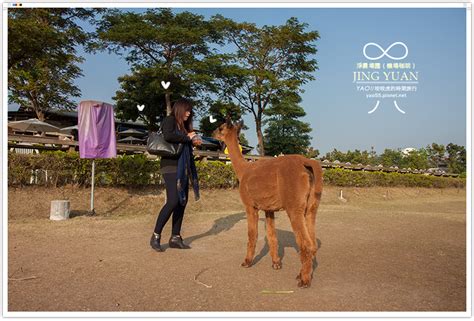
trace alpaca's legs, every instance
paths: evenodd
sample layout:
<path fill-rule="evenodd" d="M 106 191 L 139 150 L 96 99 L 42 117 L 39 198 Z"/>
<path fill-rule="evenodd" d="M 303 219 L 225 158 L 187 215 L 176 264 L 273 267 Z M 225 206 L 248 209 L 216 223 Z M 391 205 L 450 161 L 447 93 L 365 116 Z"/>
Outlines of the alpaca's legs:
<path fill-rule="evenodd" d="M 314 251 L 312 254 L 312 257 L 315 257 L 316 253 L 318 248 L 316 239 L 315 222 L 315 215 L 312 213 L 308 213 L 308 214 L 305 219 L 308 231 L 312 245 L 313 245 Z"/>
<path fill-rule="evenodd" d="M 257 240 L 258 230 L 258 209 L 251 207 L 247 207 L 246 210 L 247 215 L 248 231 L 248 236 L 247 253 L 243 263 L 242 262 L 241 266 L 246 267 L 251 267 L 252 263 L 255 253 L 255 249 Z"/>
<path fill-rule="evenodd" d="M 300 250 L 300 258 L 302 265 L 299 275 L 297 276 L 298 282 L 298 287 L 307 287 L 311 284 L 312 272 L 313 267 L 312 262 L 313 254 L 316 250 L 307 228 L 305 219 L 301 211 L 293 211 L 288 213 L 290 218 L 291 223 L 295 236 L 298 245 Z"/>
<path fill-rule="evenodd" d="M 265 213 L 266 217 L 266 221 L 267 239 L 269 245 L 271 257 L 272 257 L 272 265 L 273 269 L 281 269 L 281 261 L 279 256 L 278 255 L 278 241 L 276 235 L 274 217 L 274 212 L 270 211 L 266 211 Z"/>
<path fill-rule="evenodd" d="M 318 249 L 318 246 L 316 236 L 316 228 L 315 223 L 317 210 L 319 205 L 319 199 L 315 204 L 310 207 L 308 213 L 306 213 L 306 215 L 305 219 L 308 232 L 314 248 L 314 252 L 312 254 L 313 258 L 314 258 Z"/>

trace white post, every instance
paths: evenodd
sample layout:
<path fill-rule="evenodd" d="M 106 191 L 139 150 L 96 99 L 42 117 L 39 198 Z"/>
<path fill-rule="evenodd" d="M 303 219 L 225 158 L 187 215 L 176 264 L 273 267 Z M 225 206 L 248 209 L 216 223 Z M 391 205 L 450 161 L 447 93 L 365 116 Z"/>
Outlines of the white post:
<path fill-rule="evenodd" d="M 94 207 L 94 193 L 95 175 L 95 159 L 93 159 L 92 166 L 92 174 L 91 191 L 91 200 L 90 215 L 94 215 L 95 214 Z"/>
<path fill-rule="evenodd" d="M 338 199 L 343 202 L 347 202 L 347 201 L 343 196 L 343 192 L 341 188 L 340 193 L 340 194 L 338 198 Z"/>

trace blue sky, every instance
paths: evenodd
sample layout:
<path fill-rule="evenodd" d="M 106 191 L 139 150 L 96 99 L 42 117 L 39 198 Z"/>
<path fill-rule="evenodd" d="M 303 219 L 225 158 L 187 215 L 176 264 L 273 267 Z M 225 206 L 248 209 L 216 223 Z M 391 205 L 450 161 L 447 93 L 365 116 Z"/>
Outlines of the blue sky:
<path fill-rule="evenodd" d="M 452 143 L 466 145 L 466 124 L 466 22 L 465 9 L 323 9 L 319 8 L 291 9 L 180 9 L 175 11 L 187 10 L 208 17 L 218 13 L 237 21 L 253 22 L 259 25 L 283 25 L 288 18 L 295 17 L 309 25 L 307 30 L 317 30 L 321 37 L 316 43 L 318 51 L 316 57 L 319 68 L 315 73 L 316 80 L 305 85 L 302 104 L 307 114 L 302 120 L 312 125 L 312 146 L 324 153 L 336 149 L 344 151 L 357 149 L 370 150 L 372 145 L 379 154 L 386 148 L 424 147 L 433 142 L 444 144 Z M 394 42 L 403 42 L 409 50 L 406 59 L 394 61 L 386 56 L 374 62 L 386 63 L 397 62 L 416 64 L 413 71 L 418 73 L 417 91 L 407 93 L 407 97 L 396 99 L 399 107 L 407 113 L 401 114 L 394 106 L 394 99 L 380 99 L 379 107 L 375 112 L 367 114 L 375 105 L 377 99 L 366 97 L 364 93 L 358 91 L 353 81 L 353 73 L 358 62 L 371 62 L 363 54 L 363 46 L 371 41 L 386 50 Z M 86 60 L 81 66 L 84 76 L 76 81 L 82 93 L 81 99 L 96 99 L 114 103 L 112 98 L 119 87 L 117 78 L 130 70 L 124 58 L 106 53 L 91 55 L 80 52 Z M 251 144 L 256 147 L 257 141 L 252 118 L 245 117 L 246 124 L 250 127 L 245 133 Z M 402 46 L 395 46 L 387 53 L 396 58 L 404 54 Z M 367 55 L 378 56 L 383 52 L 373 46 L 367 49 Z"/>

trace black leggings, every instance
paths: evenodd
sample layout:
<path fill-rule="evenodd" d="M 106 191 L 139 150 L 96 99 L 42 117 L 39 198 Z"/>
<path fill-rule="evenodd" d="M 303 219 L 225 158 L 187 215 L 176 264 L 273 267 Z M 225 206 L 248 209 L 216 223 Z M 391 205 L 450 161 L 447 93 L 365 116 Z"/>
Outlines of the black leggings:
<path fill-rule="evenodd" d="M 184 215 L 185 208 L 187 203 L 188 195 L 188 190 L 186 190 L 186 202 L 184 206 L 179 203 L 179 200 L 177 188 L 177 172 L 173 173 L 167 173 L 163 174 L 166 190 L 166 202 L 159 214 L 157 220 L 154 232 L 161 235 L 163 229 L 165 225 L 168 221 L 172 213 L 173 214 L 172 225 L 172 235 L 180 235 L 181 227 Z"/>

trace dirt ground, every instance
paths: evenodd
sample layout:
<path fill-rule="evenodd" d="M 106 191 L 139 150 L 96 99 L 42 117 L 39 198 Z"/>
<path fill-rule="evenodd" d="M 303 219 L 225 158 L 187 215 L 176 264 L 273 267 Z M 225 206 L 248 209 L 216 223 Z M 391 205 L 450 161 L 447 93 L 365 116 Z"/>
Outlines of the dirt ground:
<path fill-rule="evenodd" d="M 338 199 L 340 188 L 326 186 L 317 219 L 317 236 L 320 247 L 317 256 L 312 287 L 299 290 L 295 277 L 301 268 L 295 240 L 285 212 L 276 213 L 276 224 L 283 269 L 273 271 L 265 234 L 264 214 L 260 215 L 259 236 L 254 264 L 250 269 L 240 267 L 246 252 L 247 228 L 245 213 L 237 190 L 203 190 L 200 202 L 190 201 L 181 233 L 192 250 L 176 250 L 167 247 L 171 223 L 166 226 L 163 237 L 166 252 L 156 253 L 148 245 L 158 212 L 164 200 L 163 189 L 132 190 L 113 188 L 98 188 L 95 195 L 96 217 L 85 216 L 90 200 L 89 189 L 69 187 L 59 189 L 33 188 L 9 189 L 8 258 L 8 311 L 466 311 L 466 191 L 462 189 L 366 188 L 343 188 L 345 202 Z M 71 219 L 64 221 L 49 221 L 50 200 L 68 197 L 71 202 Z"/>

